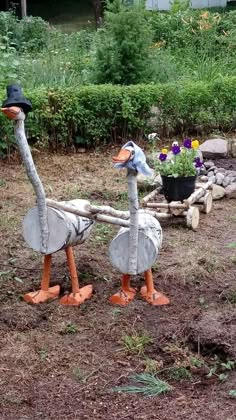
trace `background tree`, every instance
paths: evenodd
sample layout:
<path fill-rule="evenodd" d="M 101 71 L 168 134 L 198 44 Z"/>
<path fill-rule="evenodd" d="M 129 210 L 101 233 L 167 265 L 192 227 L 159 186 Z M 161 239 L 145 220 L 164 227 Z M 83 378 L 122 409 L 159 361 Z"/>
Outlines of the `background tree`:
<path fill-rule="evenodd" d="M 96 78 L 98 83 L 109 83 L 129 85 L 144 82 L 149 79 L 151 66 L 150 47 L 152 43 L 153 36 L 151 28 L 146 18 L 146 14 L 144 1 L 136 1 L 133 5 L 129 5 L 127 1 L 121 0 L 106 1 L 106 8 L 104 14 L 104 26 L 99 32 L 96 53 L 96 67 L 97 71 Z"/>

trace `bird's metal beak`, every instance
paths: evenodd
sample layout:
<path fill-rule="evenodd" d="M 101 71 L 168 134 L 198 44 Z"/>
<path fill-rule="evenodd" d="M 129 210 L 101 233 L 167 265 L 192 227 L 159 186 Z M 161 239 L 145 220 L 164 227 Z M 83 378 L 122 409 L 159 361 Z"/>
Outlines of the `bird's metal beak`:
<path fill-rule="evenodd" d="M 20 113 L 21 112 L 21 108 L 13 106 L 11 107 L 0 108 L 0 111 L 9 118 L 13 120 L 15 120 Z"/>

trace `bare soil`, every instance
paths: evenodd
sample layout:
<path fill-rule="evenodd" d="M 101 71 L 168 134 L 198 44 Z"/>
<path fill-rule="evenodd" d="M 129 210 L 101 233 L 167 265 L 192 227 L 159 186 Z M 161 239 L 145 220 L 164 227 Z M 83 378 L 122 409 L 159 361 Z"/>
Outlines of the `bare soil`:
<path fill-rule="evenodd" d="M 225 368 L 222 364 L 236 360 L 236 252 L 225 245 L 235 240 L 236 223 L 235 200 L 214 202 L 214 211 L 208 215 L 201 214 L 200 226 L 197 232 L 190 231 L 182 224 L 163 224 L 164 242 L 158 261 L 153 270 L 156 287 L 170 297 L 171 305 L 164 307 L 151 307 L 138 296 L 129 306 L 122 308 L 113 307 L 108 300 L 120 287 L 120 275 L 111 267 L 107 253 L 109 243 L 116 231 L 108 226 L 99 224 L 89 240 L 83 246 L 74 248 L 81 285 L 94 284 L 94 296 L 80 307 L 62 307 L 58 300 L 37 306 L 28 305 L 21 299 L 24 294 L 39 287 L 42 264 L 41 257 L 27 247 L 21 235 L 21 224 L 26 211 L 34 205 L 34 196 L 21 164 L 17 162 L 0 163 L 0 238 L 1 242 L 0 271 L 0 420 L 17 420 L 66 419 L 91 420 L 153 420 L 191 420 L 232 420 L 236 419 L 235 400 L 228 392 L 236 389 L 236 374 L 233 368 Z M 70 155 L 47 155 L 35 151 L 35 160 L 49 197 L 59 199 L 87 198 L 93 202 L 110 204 L 119 209 L 128 209 L 125 172 L 114 170 L 110 162 L 114 149 L 105 152 Z M 151 370 L 152 365 L 156 366 L 156 375 L 172 385 L 172 391 L 166 394 L 150 398 L 139 395 L 113 391 L 116 386 L 131 384 L 131 375 Z M 62 294 L 71 290 L 64 252 L 60 252 L 53 257 L 52 284 L 60 284 Z M 149 336 L 152 341 L 140 352 L 128 352 L 121 339 L 125 334 L 131 336 Z M 143 283 L 143 277 L 133 278 L 133 283 L 138 289 Z M 181 377 L 179 367 L 189 374 Z M 235 160 L 230 163 L 235 168 Z"/>

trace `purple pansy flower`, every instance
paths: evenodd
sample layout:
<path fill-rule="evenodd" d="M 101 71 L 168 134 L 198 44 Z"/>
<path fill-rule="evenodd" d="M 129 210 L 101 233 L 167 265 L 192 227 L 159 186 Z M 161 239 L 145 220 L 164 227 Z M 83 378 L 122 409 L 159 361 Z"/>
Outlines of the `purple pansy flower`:
<path fill-rule="evenodd" d="M 200 159 L 200 157 L 197 157 L 194 159 L 195 163 L 195 167 L 197 168 L 201 168 L 203 164 L 203 163 Z"/>
<path fill-rule="evenodd" d="M 192 143 L 191 139 L 187 138 L 186 138 L 183 143 L 184 147 L 188 149 L 190 149 L 192 147 Z"/>
<path fill-rule="evenodd" d="M 165 161 L 167 158 L 167 154 L 161 153 L 160 152 L 159 159 L 161 161 Z"/>
<path fill-rule="evenodd" d="M 180 153 L 180 147 L 176 144 L 172 144 L 172 151 L 174 155 L 176 155 Z"/>

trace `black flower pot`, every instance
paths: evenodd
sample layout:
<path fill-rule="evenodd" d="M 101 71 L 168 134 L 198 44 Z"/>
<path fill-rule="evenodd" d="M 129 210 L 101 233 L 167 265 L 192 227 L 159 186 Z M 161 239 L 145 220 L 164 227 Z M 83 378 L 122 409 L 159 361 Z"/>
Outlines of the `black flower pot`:
<path fill-rule="evenodd" d="M 168 202 L 175 201 L 182 201 L 186 199 L 194 192 L 195 188 L 196 176 L 183 177 L 179 177 L 175 178 L 175 177 L 162 176 L 163 185 L 162 190 L 163 193 L 165 197 Z"/>

